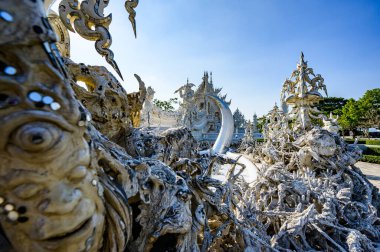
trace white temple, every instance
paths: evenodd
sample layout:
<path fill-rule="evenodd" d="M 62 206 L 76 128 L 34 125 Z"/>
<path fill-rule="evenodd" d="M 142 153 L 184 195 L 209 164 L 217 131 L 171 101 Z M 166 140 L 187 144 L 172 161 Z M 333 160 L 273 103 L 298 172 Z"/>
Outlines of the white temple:
<path fill-rule="evenodd" d="M 230 105 L 231 101 L 227 102 L 226 99 L 226 95 L 221 96 L 221 88 L 214 88 L 212 77 L 212 72 L 209 79 L 209 73 L 205 72 L 202 79 L 202 82 L 195 91 L 192 89 L 195 85 L 188 82 L 177 90 L 174 92 L 179 94 L 182 101 L 180 105 L 180 111 L 182 116 L 181 123 L 192 131 L 194 137 L 198 140 L 215 140 L 221 126 L 221 117 L 219 108 L 215 101 L 208 96 L 216 96 L 223 100 L 226 104 Z"/>
<path fill-rule="evenodd" d="M 226 100 L 227 95 L 221 95 L 222 88 L 215 88 L 212 77 L 212 73 L 204 72 L 201 83 L 196 88 L 196 85 L 188 81 L 173 93 L 179 94 L 180 101 L 178 110 L 172 111 L 165 111 L 155 105 L 153 101 L 155 91 L 150 87 L 147 88 L 147 94 L 142 113 L 141 126 L 155 128 L 162 130 L 173 127 L 186 126 L 191 132 L 195 139 L 199 141 L 207 147 L 216 141 L 219 132 L 221 128 L 222 118 L 218 105 L 212 97 L 216 97 L 222 101 L 227 106 L 231 105 L 231 100 Z M 246 132 L 246 128 L 247 124 L 243 114 L 237 109 L 234 113 L 233 117 L 235 130 L 233 135 L 232 142 L 237 143 L 243 138 Z M 262 138 L 262 134 L 257 131 L 257 118 L 253 120 L 254 128 L 252 135 L 253 138 Z"/>

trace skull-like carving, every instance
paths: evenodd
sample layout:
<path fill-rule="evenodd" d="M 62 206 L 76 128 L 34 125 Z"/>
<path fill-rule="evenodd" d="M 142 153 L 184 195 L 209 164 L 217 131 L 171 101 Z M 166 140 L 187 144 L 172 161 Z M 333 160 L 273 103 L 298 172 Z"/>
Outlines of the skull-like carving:
<path fill-rule="evenodd" d="M 160 239 L 168 239 L 171 241 L 165 241 L 173 245 L 172 249 L 176 248 L 180 251 L 180 241 L 183 239 L 175 239 L 180 236 L 184 236 L 190 233 L 192 222 L 191 203 L 190 205 L 191 193 L 184 179 L 180 177 L 171 169 L 159 161 L 151 160 L 146 160 L 146 164 L 151 168 L 151 175 L 143 186 L 143 190 L 140 192 L 142 200 L 139 206 L 141 212 L 137 217 L 137 221 L 142 228 L 137 238 L 133 243 L 133 247 L 138 251 L 148 251 L 154 247 L 159 247 Z"/>

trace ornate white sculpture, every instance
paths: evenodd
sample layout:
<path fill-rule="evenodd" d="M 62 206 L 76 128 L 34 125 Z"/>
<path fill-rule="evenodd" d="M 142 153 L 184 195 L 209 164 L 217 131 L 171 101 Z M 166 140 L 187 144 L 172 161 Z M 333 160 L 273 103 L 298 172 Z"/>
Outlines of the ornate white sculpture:
<path fill-rule="evenodd" d="M 141 121 L 143 126 L 151 127 L 152 119 L 154 111 L 154 105 L 153 100 L 155 92 L 153 88 L 149 86 L 147 89 L 147 93 L 145 101 L 143 105 L 142 113 L 141 114 L 142 118 Z"/>
<path fill-rule="evenodd" d="M 281 93 L 281 100 L 287 104 L 293 107 L 289 115 L 296 120 L 294 126 L 295 128 L 299 127 L 303 129 L 307 129 L 311 127 L 311 118 L 320 119 L 319 112 L 313 105 L 317 104 L 322 99 L 322 95 L 317 91 L 324 90 L 327 96 L 326 86 L 324 84 L 324 80 L 319 74 L 315 75 L 312 68 L 308 68 L 307 62 L 305 62 L 303 53 L 301 53 L 300 61 L 297 65 L 297 69 L 292 72 L 291 78 L 285 80 Z M 309 77 L 314 75 L 314 78 Z"/>
<path fill-rule="evenodd" d="M 189 128 L 193 133 L 196 139 L 201 140 L 203 134 L 211 133 L 216 135 L 219 131 L 221 127 L 221 115 L 217 104 L 210 96 L 215 96 L 221 99 L 225 103 L 228 105 L 231 103 L 226 101 L 226 95 L 222 96 L 220 94 L 221 89 L 214 88 L 212 78 L 212 72 L 209 80 L 209 74 L 205 72 L 202 79 L 202 82 L 196 90 L 191 90 L 195 85 L 188 82 L 183 86 L 178 89 L 175 93 L 178 93 L 182 99 L 182 103 L 180 105 L 180 112 L 182 116 L 181 124 Z"/>
<path fill-rule="evenodd" d="M 42 1 L 8 0 L 0 3 L 0 251 L 108 251 L 112 252 L 165 250 L 172 251 L 338 251 L 376 251 L 371 242 L 380 239 L 380 225 L 377 211 L 380 207 L 380 198 L 378 192 L 354 165 L 361 152 L 357 149 L 348 147 L 338 135 L 319 128 L 306 120 L 294 122 L 306 127 L 290 127 L 291 120 L 285 116 L 273 116 L 268 125 L 269 137 L 263 148 L 257 149 L 255 158 L 264 161 L 257 168 L 250 156 L 233 153 L 219 155 L 233 130 L 233 122 L 231 112 L 223 98 L 207 93 L 205 108 L 212 110 L 211 98 L 221 110 L 221 131 L 214 151 L 217 155 L 206 157 L 198 156 L 197 143 L 187 128 L 175 128 L 156 134 L 148 128 L 135 128 L 132 123 L 138 121 L 145 90 L 142 80 L 136 75 L 140 85 L 139 92 L 129 95 L 106 68 L 75 63 L 63 58 L 54 44 L 56 36 L 48 24 Z M 68 16 L 79 15 L 87 21 L 80 20 L 76 25 L 86 25 L 86 29 L 103 20 L 103 8 L 110 2 L 105 0 L 84 0 L 78 10 L 79 1 L 67 0 L 60 4 L 71 8 L 61 10 L 61 18 L 67 21 L 66 11 L 75 10 Z M 215 169 L 225 165 L 230 166 L 221 181 L 211 175 Z M 313 107 L 300 101 L 310 101 L 307 95 L 295 99 L 300 107 Z M 256 173 L 250 184 L 241 175 L 252 170 Z M 86 82 L 87 90 L 76 85 L 79 78 Z M 127 1 L 127 6 L 134 7 L 138 1 Z M 104 24 L 94 30 L 106 32 Z M 132 20 L 135 14 L 129 9 Z"/>
<path fill-rule="evenodd" d="M 330 113 L 330 117 L 328 118 L 323 117 L 322 119 L 324 124 L 323 129 L 324 129 L 334 134 L 338 134 L 338 133 L 341 128 L 338 123 L 339 116 L 338 115 L 335 119 L 334 116 L 331 114 L 333 113 Z"/>
<path fill-rule="evenodd" d="M 265 143 L 245 153 L 250 158 L 261 164 L 256 181 L 252 183 L 248 193 L 257 204 L 255 209 L 260 209 L 261 220 L 265 223 L 268 233 L 271 237 L 271 245 L 281 251 L 287 249 L 298 251 L 327 250 L 338 251 L 376 251 L 371 241 L 378 241 L 380 237 L 380 227 L 377 222 L 380 203 L 378 191 L 365 177 L 355 165 L 360 156 L 361 151 L 357 148 L 349 147 L 337 133 L 339 129 L 335 118 L 326 119 L 315 108 L 316 103 L 323 98 L 317 90 L 322 89 L 326 92 L 322 77 L 318 74 L 312 80 L 308 75 L 314 75 L 313 70 L 308 68 L 301 53 L 301 60 L 292 76 L 295 80 L 287 80 L 284 84 L 282 99 L 294 107 L 290 114 L 283 113 L 276 105 L 267 116 L 268 120 L 265 126 Z M 312 122 L 311 118 L 324 119 L 325 125 L 322 129 Z"/>

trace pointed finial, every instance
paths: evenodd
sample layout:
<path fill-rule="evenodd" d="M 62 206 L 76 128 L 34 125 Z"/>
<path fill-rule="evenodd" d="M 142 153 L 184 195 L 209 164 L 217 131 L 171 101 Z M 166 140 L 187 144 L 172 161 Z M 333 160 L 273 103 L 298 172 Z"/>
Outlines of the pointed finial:
<path fill-rule="evenodd" d="M 136 28 L 136 21 L 135 19 L 136 13 L 134 9 L 138 6 L 139 0 L 130 0 L 125 2 L 125 8 L 129 14 L 129 19 L 132 25 L 133 30 L 134 32 L 135 38 L 137 37 Z"/>
<path fill-rule="evenodd" d="M 300 60 L 299 65 L 302 66 L 307 66 L 307 61 L 304 60 L 304 54 L 301 50 Z"/>
<path fill-rule="evenodd" d="M 276 101 L 273 109 L 275 110 L 278 110 L 278 106 Z"/>
<path fill-rule="evenodd" d="M 110 64 L 122 80 L 123 80 L 124 82 L 123 77 L 117 64 L 115 60 L 114 59 L 114 55 L 112 51 L 110 50 L 106 50 L 106 54 L 105 58 L 107 62 L 108 63 Z"/>
<path fill-rule="evenodd" d="M 187 78 L 187 84 L 189 84 L 189 78 Z"/>
<path fill-rule="evenodd" d="M 213 81 L 212 76 L 212 72 L 210 72 L 210 82 L 212 85 Z"/>

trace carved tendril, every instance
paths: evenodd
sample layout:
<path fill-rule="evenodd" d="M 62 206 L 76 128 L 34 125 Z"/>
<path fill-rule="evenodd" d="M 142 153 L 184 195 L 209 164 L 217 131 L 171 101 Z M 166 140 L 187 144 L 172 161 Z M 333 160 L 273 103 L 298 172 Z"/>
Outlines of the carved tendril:
<path fill-rule="evenodd" d="M 135 37 L 137 37 L 136 30 L 136 21 L 135 19 L 136 13 L 134 9 L 135 8 L 138 6 L 139 0 L 129 0 L 125 2 L 125 8 L 129 14 L 129 18 L 130 22 L 131 22 Z"/>
<path fill-rule="evenodd" d="M 112 43 L 112 39 L 109 30 L 109 26 L 112 20 L 112 15 L 104 16 L 104 10 L 107 6 L 110 0 L 89 0 L 80 2 L 77 0 L 61 0 L 59 7 L 59 15 L 66 28 L 72 32 L 77 32 L 82 37 L 91 41 L 95 41 L 95 49 L 100 55 L 104 56 L 106 60 L 114 69 L 117 72 L 121 79 L 123 79 L 122 75 L 116 62 L 114 59 L 114 55 L 113 51 L 109 49 Z M 126 9 L 129 14 L 129 21 L 130 19 L 136 38 L 136 24 L 135 19 L 136 13 L 134 9 L 138 4 L 138 0 L 134 0 L 130 1 L 126 1 L 125 6 Z"/>

